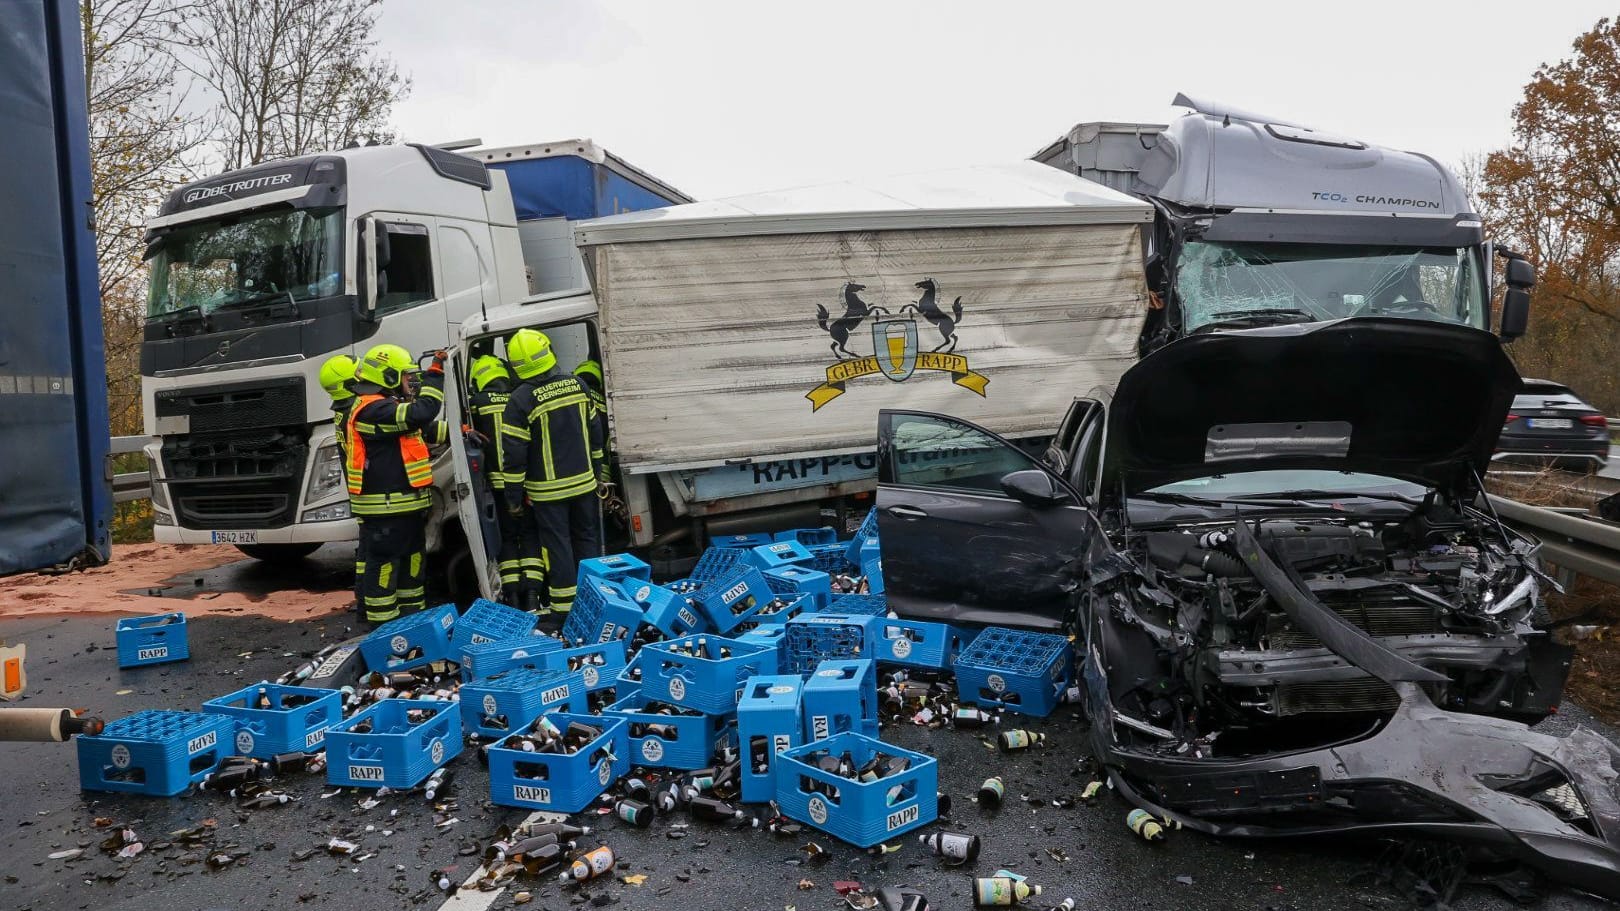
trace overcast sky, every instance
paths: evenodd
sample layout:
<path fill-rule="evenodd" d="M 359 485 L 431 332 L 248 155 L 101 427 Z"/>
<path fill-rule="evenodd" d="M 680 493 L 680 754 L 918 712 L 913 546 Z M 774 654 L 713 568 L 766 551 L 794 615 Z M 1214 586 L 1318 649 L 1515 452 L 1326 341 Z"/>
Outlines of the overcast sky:
<path fill-rule="evenodd" d="M 1178 91 L 1374 142 L 1428 153 L 1450 164 L 1509 142 L 1512 109 L 1537 65 L 1567 56 L 1573 38 L 1616 10 L 1613 1 L 1545 0 L 1536 3 L 1355 0 L 1351 3 L 1142 0 L 1131 2 L 915 2 L 627 0 L 388 0 L 378 25 L 381 45 L 415 81 L 413 95 L 396 108 L 395 121 L 407 140 L 437 142 L 476 136 L 493 146 L 587 137 L 697 198 L 712 198 L 870 174 L 883 174 L 1025 158 L 1079 121 L 1163 121 L 1177 113 L 1168 103 Z"/>

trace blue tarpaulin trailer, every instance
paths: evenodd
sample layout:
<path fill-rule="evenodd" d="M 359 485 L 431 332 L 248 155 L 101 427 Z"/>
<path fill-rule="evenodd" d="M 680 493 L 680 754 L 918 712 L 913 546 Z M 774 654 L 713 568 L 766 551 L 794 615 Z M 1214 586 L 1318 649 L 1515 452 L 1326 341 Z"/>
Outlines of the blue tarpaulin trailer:
<path fill-rule="evenodd" d="M 62 564 L 80 556 L 82 562 L 104 563 L 110 555 L 110 524 L 113 505 L 108 463 L 109 429 L 101 318 L 91 216 L 89 137 L 78 4 L 43 0 L 0 0 L 0 136 L 5 136 L 5 163 L 0 171 L 0 319 L 0 444 L 7 454 L 0 462 L 0 575 Z"/>

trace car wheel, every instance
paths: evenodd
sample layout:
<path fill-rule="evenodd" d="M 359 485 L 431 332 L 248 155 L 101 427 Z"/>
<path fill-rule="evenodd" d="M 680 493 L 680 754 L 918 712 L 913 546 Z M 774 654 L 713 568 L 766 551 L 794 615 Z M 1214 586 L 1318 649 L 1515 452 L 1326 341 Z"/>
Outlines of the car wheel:
<path fill-rule="evenodd" d="M 315 552 L 322 545 L 318 542 L 312 543 L 234 545 L 243 553 L 249 557 L 269 564 L 284 565 L 295 563 Z"/>

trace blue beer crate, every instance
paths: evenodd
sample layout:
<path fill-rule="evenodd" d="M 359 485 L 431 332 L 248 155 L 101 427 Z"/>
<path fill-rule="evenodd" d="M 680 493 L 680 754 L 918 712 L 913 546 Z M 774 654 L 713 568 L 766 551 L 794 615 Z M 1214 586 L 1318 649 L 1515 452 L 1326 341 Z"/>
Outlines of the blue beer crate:
<path fill-rule="evenodd" d="M 629 588 L 634 581 L 651 582 L 651 566 L 630 553 L 620 553 L 585 559 L 579 562 L 578 575 L 581 580 L 588 576 L 605 579 L 623 584 Z"/>
<path fill-rule="evenodd" d="M 563 648 L 563 641 L 553 637 L 532 632 L 524 635 L 467 645 L 461 656 L 460 673 L 464 682 L 490 676 L 518 667 L 541 667 L 540 655 Z"/>
<path fill-rule="evenodd" d="M 960 652 L 974 639 L 974 632 L 943 623 L 885 618 L 878 627 L 876 643 L 872 656 L 881 663 L 920 668 L 949 670 Z"/>
<path fill-rule="evenodd" d="M 1058 705 L 1071 680 L 1073 659 L 1069 641 L 1062 636 L 989 626 L 981 631 L 957 658 L 954 664 L 960 700 L 1032 716 L 1046 716 Z"/>
<path fill-rule="evenodd" d="M 455 660 L 450 645 L 452 628 L 458 618 L 455 604 L 445 604 L 394 619 L 379 626 L 361 641 L 360 649 L 368 668 L 374 671 L 389 671 L 406 670 L 441 660 Z"/>
<path fill-rule="evenodd" d="M 696 583 L 705 583 L 710 582 L 727 572 L 739 563 L 744 563 L 748 548 L 754 545 L 741 545 L 739 546 L 712 546 L 707 548 L 689 574 L 689 581 Z M 769 543 L 769 537 L 765 536 L 763 540 L 755 541 L 754 544 Z"/>
<path fill-rule="evenodd" d="M 709 582 L 690 596 L 692 605 L 714 631 L 725 634 L 747 621 L 773 600 L 774 595 L 757 568 L 745 565 L 739 565 Z"/>
<path fill-rule="evenodd" d="M 876 594 L 884 592 L 884 584 L 881 555 L 872 547 L 870 555 L 867 550 L 863 550 L 863 559 L 861 565 L 861 573 L 869 592 Z"/>
<path fill-rule="evenodd" d="M 820 740 L 837 734 L 853 732 L 874 738 L 878 736 L 877 668 L 875 662 L 867 659 L 822 661 L 805 682 L 802 693 L 802 714 L 806 742 Z"/>
<path fill-rule="evenodd" d="M 776 654 L 777 666 L 779 670 L 790 670 L 785 666 L 784 652 L 783 647 L 785 642 L 787 629 L 785 624 L 781 625 L 760 625 L 736 637 L 738 641 L 772 649 Z"/>
<path fill-rule="evenodd" d="M 796 541 L 777 541 L 772 543 L 760 545 L 750 549 L 746 558 L 749 563 L 762 571 L 782 567 L 808 564 L 812 559 L 810 552 L 805 545 Z"/>
<path fill-rule="evenodd" d="M 558 712 L 548 716 L 552 723 L 564 731 L 571 722 L 599 729 L 603 732 L 573 754 L 528 752 L 504 746 L 516 733 L 503 738 L 488 749 L 491 803 L 502 806 L 517 807 L 572 814 L 584 810 L 630 768 L 627 734 L 628 724 L 624 719 Z"/>
<path fill-rule="evenodd" d="M 336 786 L 411 788 L 426 779 L 433 771 L 458 755 L 462 747 L 462 730 L 455 702 L 446 701 L 394 699 L 382 699 L 326 731 L 327 783 Z M 427 716 L 413 721 L 408 713 L 425 712 Z"/>
<path fill-rule="evenodd" d="M 768 533 L 758 532 L 711 537 L 712 547 L 734 549 L 748 549 L 763 544 L 771 543 L 773 539 L 772 535 Z"/>
<path fill-rule="evenodd" d="M 775 788 L 775 773 L 778 755 L 803 743 L 800 717 L 803 680 L 796 675 L 754 677 L 746 681 L 737 708 L 737 726 L 741 759 L 741 796 L 744 803 L 760 803 L 773 799 Z"/>
<path fill-rule="evenodd" d="M 670 704 L 718 715 L 728 714 L 735 710 L 742 685 L 749 677 L 777 673 L 776 649 L 712 635 L 696 635 L 647 645 L 640 649 L 630 666 L 640 669 L 641 694 Z"/>
<path fill-rule="evenodd" d="M 578 645 L 627 639 L 632 636 L 644 620 L 644 611 L 620 583 L 599 577 L 580 577 L 576 596 L 563 628 L 563 639 L 569 643 Z"/>
<path fill-rule="evenodd" d="M 849 561 L 846 555 L 848 547 L 846 543 L 841 542 L 832 544 L 808 546 L 812 559 L 808 566 L 831 575 L 846 574 L 858 574 L 859 568 Z"/>
<path fill-rule="evenodd" d="M 804 528 L 792 529 L 776 533 L 773 537 L 775 541 L 795 541 L 806 546 L 838 544 L 838 535 L 836 529 L 829 526 L 825 526 L 817 528 Z"/>
<path fill-rule="evenodd" d="M 323 748 L 325 730 L 342 719 L 342 693 L 332 689 L 281 685 L 262 682 L 203 703 L 203 712 L 229 716 L 236 723 L 232 743 L 237 755 L 267 758 L 277 754 L 295 751 L 317 751 Z"/>
<path fill-rule="evenodd" d="M 874 506 L 869 512 L 850 541 L 846 543 L 845 558 L 848 563 L 854 566 L 860 566 L 862 562 L 862 551 L 870 545 L 876 547 L 879 535 L 877 510 Z"/>
<path fill-rule="evenodd" d="M 559 711 L 584 713 L 587 709 L 586 690 L 581 672 L 517 668 L 491 677 L 486 677 L 465 685 L 459 691 L 459 703 L 463 729 L 488 737 L 503 737 L 515 731 L 525 729 L 542 714 Z"/>
<path fill-rule="evenodd" d="M 535 629 L 536 617 L 524 611 L 499 603 L 479 598 L 454 623 L 451 640 L 451 652 L 458 663 L 465 664 L 467 648 L 472 645 L 509 639 L 530 634 Z"/>
<path fill-rule="evenodd" d="M 686 709 L 676 709 L 677 714 L 667 715 L 654 713 L 648 708 L 660 704 L 641 693 L 624 697 L 603 711 L 604 715 L 627 720 L 631 763 L 651 767 L 693 770 L 707 767 L 718 749 L 735 743 L 735 726 L 720 717 Z"/>
<path fill-rule="evenodd" d="M 615 686 L 618 675 L 625 669 L 627 654 L 626 643 L 623 639 L 550 650 L 541 655 L 540 666 L 546 669 L 578 672 L 588 693 Z"/>
<path fill-rule="evenodd" d="M 145 710 L 108 723 L 100 735 L 76 737 L 81 790 L 109 791 L 159 796 L 175 796 L 213 771 L 229 752 L 235 722 L 226 715 L 173 711 Z"/>
<path fill-rule="evenodd" d="M 782 626 L 790 619 L 802 613 L 815 613 L 816 607 L 812 597 L 808 595 L 774 594 L 772 600 L 733 631 L 732 635 L 736 636 L 760 626 Z"/>
<path fill-rule="evenodd" d="M 656 628 L 666 637 L 673 638 L 689 634 L 711 631 L 710 625 L 691 603 L 691 594 L 702 588 L 702 583 L 696 583 L 689 580 L 678 580 L 665 586 L 652 586 L 638 591 L 638 600 L 647 605 L 643 618 L 645 623 Z"/>
<path fill-rule="evenodd" d="M 829 613 L 878 617 L 887 616 L 888 608 L 885 594 L 833 594 L 825 611 Z"/>
<path fill-rule="evenodd" d="M 766 570 L 763 574 L 768 585 L 777 595 L 799 594 L 811 597 L 814 603 L 812 610 L 824 609 L 828 604 L 832 596 L 830 576 L 826 572 L 805 566 L 792 565 Z"/>
<path fill-rule="evenodd" d="M 933 822 L 938 816 L 938 765 L 934 758 L 857 734 L 843 734 L 793 748 L 778 758 L 775 798 L 783 814 L 815 827 L 857 847 L 867 848 Z M 907 770 L 865 783 L 820 770 L 815 761 L 822 755 L 840 756 L 848 751 L 856 769 L 865 765 L 879 754 L 909 761 Z"/>
<path fill-rule="evenodd" d="M 881 618 L 829 613 L 799 615 L 787 621 L 780 665 L 781 672 L 808 675 L 822 660 L 859 658 L 870 654 L 875 644 L 876 630 Z"/>
<path fill-rule="evenodd" d="M 115 635 L 118 665 L 122 668 L 142 666 L 189 659 L 187 619 L 181 611 L 162 614 L 119 619 L 115 626 Z"/>

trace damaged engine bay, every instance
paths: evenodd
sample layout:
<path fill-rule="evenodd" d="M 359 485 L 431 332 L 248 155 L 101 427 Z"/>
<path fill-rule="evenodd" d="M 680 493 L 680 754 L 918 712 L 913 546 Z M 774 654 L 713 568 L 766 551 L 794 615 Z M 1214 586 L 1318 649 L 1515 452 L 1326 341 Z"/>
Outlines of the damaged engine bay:
<path fill-rule="evenodd" d="M 1260 518 L 1249 524 L 1262 547 L 1328 611 L 1412 661 L 1445 675 L 1425 688 L 1437 705 L 1453 710 L 1539 720 L 1558 702 L 1563 674 L 1544 680 L 1528 672 L 1532 643 L 1548 638 L 1530 624 L 1541 609 L 1539 572 L 1526 557 L 1534 544 L 1475 511 L 1424 503 L 1402 519 Z M 1108 609 L 1145 640 L 1134 647 L 1157 654 L 1160 676 L 1111 687 L 1120 710 L 1193 742 L 1233 729 L 1307 726 L 1333 715 L 1323 726 L 1334 740 L 1358 715 L 1392 711 L 1399 701 L 1391 685 L 1342 661 L 1257 579 L 1236 550 L 1236 526 L 1229 522 L 1130 532 L 1124 543 L 1142 578 L 1133 590 L 1116 589 Z M 1268 729 L 1268 739 L 1290 734 Z"/>
<path fill-rule="evenodd" d="M 1550 640 L 1539 593 L 1545 578 L 1533 562 L 1534 543 L 1475 510 L 1425 502 L 1403 518 L 1244 515 L 1228 521 L 1130 529 L 1093 542 L 1092 570 L 1083 600 L 1089 603 L 1087 682 L 1096 748 L 1127 795 L 1194 828 L 1222 835 L 1277 836 L 1388 829 L 1469 841 L 1576 887 L 1620 898 L 1620 801 L 1615 790 L 1620 750 L 1590 730 L 1555 739 L 1527 727 L 1557 708 L 1573 650 Z"/>

